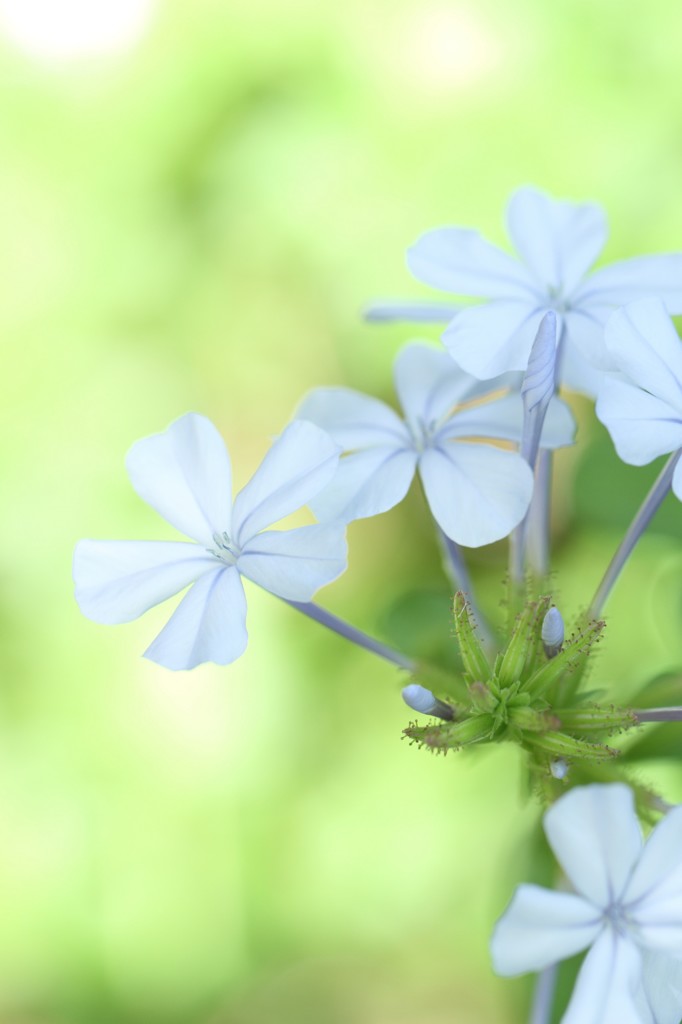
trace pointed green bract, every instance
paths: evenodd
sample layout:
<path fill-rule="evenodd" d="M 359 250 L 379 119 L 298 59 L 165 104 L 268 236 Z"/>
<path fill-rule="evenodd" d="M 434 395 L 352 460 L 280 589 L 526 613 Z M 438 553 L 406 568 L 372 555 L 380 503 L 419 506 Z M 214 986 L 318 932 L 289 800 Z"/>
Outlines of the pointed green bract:
<path fill-rule="evenodd" d="M 611 732 L 629 729 L 637 725 L 637 718 L 633 711 L 612 706 L 607 708 L 595 706 L 590 708 L 556 709 L 552 712 L 560 722 L 560 728 L 581 734 L 587 732 Z"/>
<path fill-rule="evenodd" d="M 544 695 L 550 687 L 559 681 L 564 673 L 571 670 L 585 655 L 597 640 L 603 631 L 605 624 L 602 620 L 595 620 L 573 639 L 566 644 L 562 651 L 531 675 L 529 679 L 523 684 L 523 689 L 535 698 Z"/>
<path fill-rule="evenodd" d="M 620 752 L 603 744 L 596 744 L 572 737 L 560 732 L 549 731 L 545 733 L 532 733 L 524 735 L 524 743 L 540 750 L 554 757 L 585 760 L 604 761 L 618 757 Z"/>
<path fill-rule="evenodd" d="M 533 665 L 537 654 L 539 630 L 550 603 L 550 597 L 542 597 L 536 602 L 532 602 L 526 605 L 516 620 L 510 641 L 499 666 L 497 677 L 500 685 L 505 688 L 524 678 Z"/>
<path fill-rule="evenodd" d="M 459 591 L 455 595 L 453 604 L 455 631 L 464 667 L 470 682 L 487 682 L 491 676 L 491 670 L 486 656 L 476 631 L 471 610 L 463 592 Z"/>
<path fill-rule="evenodd" d="M 490 738 L 494 729 L 493 717 L 489 715 L 479 715 L 452 724 L 428 726 L 410 726 L 403 731 L 405 736 L 435 750 L 458 749 Z"/>

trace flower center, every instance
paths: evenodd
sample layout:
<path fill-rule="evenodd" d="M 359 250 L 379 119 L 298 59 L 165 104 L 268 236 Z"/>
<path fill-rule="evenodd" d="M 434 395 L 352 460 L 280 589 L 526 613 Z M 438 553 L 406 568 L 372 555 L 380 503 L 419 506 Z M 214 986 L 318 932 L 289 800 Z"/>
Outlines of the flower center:
<path fill-rule="evenodd" d="M 626 910 L 620 903 L 614 902 L 607 907 L 604 912 L 604 919 L 606 923 L 612 927 L 614 931 L 623 936 L 632 929 L 632 921 Z"/>
<path fill-rule="evenodd" d="M 206 549 L 209 554 L 228 565 L 234 565 L 240 553 L 239 548 L 233 542 L 227 532 L 224 531 L 220 534 L 215 532 L 212 537 L 215 547 Z"/>
<path fill-rule="evenodd" d="M 438 426 L 438 420 L 432 420 L 427 422 L 420 417 L 416 422 L 408 424 L 412 437 L 414 449 L 419 453 L 421 453 L 431 446 L 435 434 Z"/>

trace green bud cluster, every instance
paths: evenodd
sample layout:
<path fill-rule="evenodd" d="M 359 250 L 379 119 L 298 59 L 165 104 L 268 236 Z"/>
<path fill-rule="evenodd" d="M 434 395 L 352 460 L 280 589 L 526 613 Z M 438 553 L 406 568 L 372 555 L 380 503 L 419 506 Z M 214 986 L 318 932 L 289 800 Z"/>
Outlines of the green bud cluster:
<path fill-rule="evenodd" d="M 638 725 L 635 713 L 626 708 L 596 704 L 583 685 L 588 658 L 603 634 L 605 623 L 601 620 L 583 621 L 561 647 L 548 650 L 542 639 L 542 626 L 552 602 L 548 595 L 526 601 L 514 620 L 505 647 L 492 659 L 479 638 L 474 616 L 464 593 L 458 592 L 454 599 L 454 628 L 463 670 L 457 678 L 430 668 L 416 674 L 414 679 L 431 687 L 453 710 L 453 720 L 425 725 L 414 723 L 403 731 L 409 739 L 439 753 L 487 742 L 514 742 L 527 751 L 533 776 L 550 779 L 554 763 L 579 767 L 581 772 L 617 758 L 620 751 L 604 742 L 608 737 Z"/>

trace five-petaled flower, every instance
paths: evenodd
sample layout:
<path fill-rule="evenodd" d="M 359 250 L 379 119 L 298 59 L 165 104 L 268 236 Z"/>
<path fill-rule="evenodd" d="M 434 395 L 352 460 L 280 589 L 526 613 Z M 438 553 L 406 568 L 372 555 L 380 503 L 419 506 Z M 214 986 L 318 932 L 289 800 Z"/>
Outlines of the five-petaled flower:
<path fill-rule="evenodd" d="M 608 429 L 620 458 L 629 464 L 641 466 L 660 456 L 682 449 L 682 344 L 661 300 L 649 299 L 632 303 L 612 315 L 607 324 L 605 336 L 606 345 L 623 377 L 606 377 L 600 389 L 595 413 Z M 672 478 L 672 489 L 682 501 L 682 459 L 677 462 Z"/>
<path fill-rule="evenodd" d="M 486 379 L 510 370 L 524 370 L 540 320 L 548 309 L 555 310 L 562 326 L 561 381 L 573 389 L 592 395 L 598 390 L 602 370 L 614 367 L 603 341 L 603 326 L 612 310 L 638 297 L 660 296 L 670 313 L 682 313 L 682 253 L 638 257 L 614 263 L 587 274 L 606 243 L 607 227 L 604 213 L 598 205 L 555 200 L 534 188 L 524 187 L 512 194 L 507 210 L 507 228 L 520 260 L 488 242 L 476 231 L 450 226 L 428 231 L 408 251 L 407 264 L 416 278 L 432 286 L 456 294 L 490 300 L 480 305 L 434 311 L 419 303 L 376 306 L 369 314 L 372 319 L 396 318 L 417 320 L 452 319 L 441 338 L 458 364 L 474 376 Z"/>
<path fill-rule="evenodd" d="M 395 385 L 405 416 L 404 421 L 386 403 L 347 388 L 318 388 L 303 399 L 297 415 L 318 424 L 346 450 L 332 482 L 310 504 L 318 518 L 348 521 L 381 513 L 393 507 L 404 497 L 417 470 L 431 511 L 443 533 L 459 544 L 474 547 L 490 543 L 508 535 L 526 513 L 532 492 L 532 475 L 525 460 L 515 452 L 472 440 L 481 438 L 518 441 L 523 427 L 523 403 L 519 393 L 504 393 L 499 389 L 509 388 L 510 378 L 483 383 L 460 370 L 446 353 L 421 344 L 409 344 L 399 353 L 394 365 Z M 571 443 L 575 426 L 568 408 L 557 399 L 551 403 L 541 443 L 549 449 Z"/>
<path fill-rule="evenodd" d="M 231 502 L 231 463 L 220 434 L 208 419 L 189 413 L 173 423 L 165 432 L 138 441 L 131 449 L 125 462 L 134 489 L 165 519 L 196 543 L 82 540 L 73 555 L 76 598 L 83 613 L 95 621 L 108 624 L 127 622 L 193 583 L 166 625 L 144 655 L 171 669 L 190 669 L 207 660 L 226 665 L 240 656 L 247 645 L 246 600 L 241 579 L 242 575 L 279 597 L 298 602 L 308 602 L 317 589 L 335 579 L 347 566 L 344 527 L 338 523 L 308 525 L 289 530 L 271 531 L 265 528 L 300 508 L 330 480 L 338 464 L 340 449 L 321 429 L 306 421 L 290 424 L 272 446 L 254 477 Z"/>
<path fill-rule="evenodd" d="M 494 969 L 501 975 L 514 975 L 542 969 L 589 948 L 561 1024 L 678 1024 L 682 1011 L 682 807 L 673 808 L 657 825 L 644 845 L 636 814 L 632 791 L 622 783 L 577 787 L 560 798 L 544 817 L 544 828 L 550 845 L 575 892 L 552 891 L 533 885 L 521 885 L 495 929 L 491 945 Z"/>

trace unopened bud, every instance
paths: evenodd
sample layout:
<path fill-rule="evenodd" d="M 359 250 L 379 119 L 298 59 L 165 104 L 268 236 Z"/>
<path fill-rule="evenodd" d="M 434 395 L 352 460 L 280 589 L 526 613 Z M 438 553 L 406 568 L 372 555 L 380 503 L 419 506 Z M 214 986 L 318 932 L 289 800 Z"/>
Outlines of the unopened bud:
<path fill-rule="evenodd" d="M 551 607 L 544 617 L 541 629 L 541 637 L 544 650 L 547 657 L 552 658 L 556 656 L 560 651 L 564 641 L 565 632 L 563 619 L 559 610 L 555 607 Z"/>
<path fill-rule="evenodd" d="M 403 688 L 402 695 L 404 702 L 413 710 L 423 714 L 430 715 L 446 720 L 453 720 L 454 712 L 452 707 L 435 697 L 432 692 L 419 684 L 413 683 Z"/>

